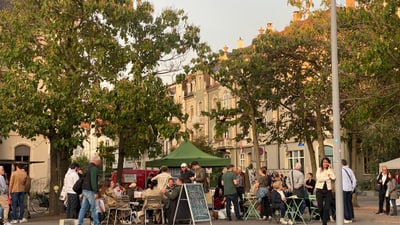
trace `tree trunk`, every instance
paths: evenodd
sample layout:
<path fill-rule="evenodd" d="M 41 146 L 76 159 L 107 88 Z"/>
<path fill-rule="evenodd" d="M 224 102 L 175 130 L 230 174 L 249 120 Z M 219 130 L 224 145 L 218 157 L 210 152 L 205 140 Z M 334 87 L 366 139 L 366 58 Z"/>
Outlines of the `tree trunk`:
<path fill-rule="evenodd" d="M 325 156 L 324 145 L 324 137 L 322 127 L 322 118 L 320 110 L 320 107 L 317 107 L 316 114 L 316 124 L 318 143 L 318 156 L 321 157 Z M 315 172 L 314 170 L 313 173 Z"/>
<path fill-rule="evenodd" d="M 258 136 L 256 120 L 254 111 L 252 112 L 251 113 L 251 127 L 253 139 L 253 156 L 252 158 L 255 163 L 255 168 L 257 172 L 260 168 L 260 164 L 259 149 Z M 258 175 L 258 172 L 257 173 Z"/>
<path fill-rule="evenodd" d="M 60 166 L 61 156 L 60 152 L 55 149 L 54 144 L 54 140 L 49 138 L 50 146 L 50 175 L 49 196 L 49 214 L 52 215 L 59 215 L 60 213 L 60 201 L 58 200 L 58 196 L 56 192 L 54 191 L 54 187 L 57 185 L 59 188 L 61 184 L 59 181 L 60 181 Z"/>
<path fill-rule="evenodd" d="M 121 184 L 122 182 L 122 176 L 123 166 L 125 155 L 125 140 L 123 136 L 124 135 L 120 135 L 119 142 L 118 151 L 118 155 L 117 172 L 117 182 Z"/>
<path fill-rule="evenodd" d="M 309 151 L 311 166 L 313 175 L 314 174 L 316 174 L 317 168 L 317 161 L 315 156 L 315 152 L 312 141 L 307 135 L 306 140 L 307 147 Z"/>
<path fill-rule="evenodd" d="M 353 170 L 355 174 L 357 174 L 357 170 L 358 168 L 356 167 L 357 153 L 357 136 L 356 129 L 357 129 L 353 123 L 352 138 L 351 136 L 352 140 L 351 156 L 349 165 L 351 165 L 351 167 Z M 353 205 L 353 206 L 358 207 L 359 207 L 357 193 L 356 191 L 356 194 L 353 194 L 353 199 L 352 197 Z"/>

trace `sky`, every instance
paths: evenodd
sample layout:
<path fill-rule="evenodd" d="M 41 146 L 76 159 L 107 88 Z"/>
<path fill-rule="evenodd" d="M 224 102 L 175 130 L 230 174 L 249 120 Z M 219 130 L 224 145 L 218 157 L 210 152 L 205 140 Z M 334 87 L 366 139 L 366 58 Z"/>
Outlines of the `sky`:
<path fill-rule="evenodd" d="M 169 8 L 184 9 L 188 16 L 190 23 L 200 27 L 200 34 L 201 40 L 208 43 L 211 47 L 213 51 L 217 51 L 221 49 L 226 45 L 229 47 L 228 51 L 237 48 L 237 42 L 240 37 L 244 42 L 244 46 L 248 46 L 256 36 L 260 27 L 266 28 L 267 23 L 272 23 L 274 29 L 280 31 L 290 24 L 293 12 L 297 9 L 287 4 L 287 0 L 147 0 L 154 4 L 156 13 L 160 13 L 162 9 Z M 319 7 L 320 0 L 314 0 L 315 7 Z M 339 2 L 345 0 L 338 0 Z"/>

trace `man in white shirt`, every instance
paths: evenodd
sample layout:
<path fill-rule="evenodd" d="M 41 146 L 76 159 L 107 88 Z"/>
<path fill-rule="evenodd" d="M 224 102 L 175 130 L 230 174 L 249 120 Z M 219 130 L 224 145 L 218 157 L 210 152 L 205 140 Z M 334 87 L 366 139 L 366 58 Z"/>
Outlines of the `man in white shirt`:
<path fill-rule="evenodd" d="M 79 168 L 79 164 L 75 163 L 72 163 L 69 168 L 64 178 L 64 185 L 67 193 L 67 197 L 66 218 L 68 219 L 72 219 L 77 218 L 77 214 L 78 212 L 77 210 L 79 206 L 79 197 L 77 193 L 73 190 L 73 187 L 76 182 L 79 178 L 77 171 Z"/>
<path fill-rule="evenodd" d="M 342 181 L 343 189 L 344 217 L 344 223 L 351 223 L 353 218 L 354 218 L 354 211 L 352 201 L 352 194 L 355 189 L 357 183 L 354 173 L 351 168 L 349 168 L 347 161 L 344 159 L 341 160 L 342 164 Z"/>

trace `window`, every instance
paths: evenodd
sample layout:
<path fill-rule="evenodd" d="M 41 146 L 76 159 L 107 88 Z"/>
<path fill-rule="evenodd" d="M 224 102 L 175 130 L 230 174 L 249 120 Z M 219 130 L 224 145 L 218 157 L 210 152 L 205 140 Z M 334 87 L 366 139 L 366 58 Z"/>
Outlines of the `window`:
<path fill-rule="evenodd" d="M 202 102 L 199 102 L 198 105 L 198 115 L 201 116 L 201 112 L 203 111 L 202 104 Z"/>
<path fill-rule="evenodd" d="M 325 157 L 329 158 L 330 159 L 332 168 L 333 168 L 333 147 L 328 145 L 324 145 L 324 149 Z M 321 160 L 320 158 L 319 162 L 319 164 Z"/>
<path fill-rule="evenodd" d="M 189 116 L 189 120 L 192 121 L 194 114 L 194 107 L 192 106 L 190 106 Z"/>
<path fill-rule="evenodd" d="M 226 93 L 224 93 L 223 98 L 223 108 L 228 109 L 229 109 L 229 95 Z"/>
<path fill-rule="evenodd" d="M 15 161 L 24 162 L 29 162 L 30 158 L 30 147 L 26 145 L 17 145 L 19 146 L 15 147 Z"/>
<path fill-rule="evenodd" d="M 246 168 L 245 161 L 245 155 L 242 151 L 239 155 L 239 164 L 242 168 Z"/>
<path fill-rule="evenodd" d="M 304 165 L 304 151 L 302 150 L 292 150 L 294 151 L 290 151 L 288 159 L 289 168 L 292 169 L 294 169 L 296 164 L 299 162 L 302 164 L 300 165 Z"/>
<path fill-rule="evenodd" d="M 230 132 L 229 127 L 226 132 L 225 132 L 223 136 L 225 137 L 223 138 L 230 138 Z"/>

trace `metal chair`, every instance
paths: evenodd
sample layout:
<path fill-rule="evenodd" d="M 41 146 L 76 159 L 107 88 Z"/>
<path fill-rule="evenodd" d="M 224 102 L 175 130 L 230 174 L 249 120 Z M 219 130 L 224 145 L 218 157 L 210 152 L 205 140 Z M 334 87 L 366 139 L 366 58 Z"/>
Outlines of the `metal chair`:
<path fill-rule="evenodd" d="M 146 196 L 144 206 L 144 219 L 146 225 L 147 223 L 147 211 L 150 210 L 155 210 L 153 211 L 160 210 L 161 212 L 161 216 L 162 224 L 165 224 L 164 215 L 164 211 L 162 201 L 162 196 L 160 195 L 158 196 Z"/>
<path fill-rule="evenodd" d="M 313 218 L 320 217 L 318 210 L 318 207 L 316 201 L 316 195 L 309 195 L 308 201 L 310 202 L 310 209 L 309 220 L 311 221 Z"/>
<path fill-rule="evenodd" d="M 132 224 L 132 209 L 130 205 L 129 196 L 125 195 L 124 195 L 119 199 L 117 201 L 117 207 L 115 210 L 115 214 L 114 225 L 117 224 L 117 221 L 125 221 L 125 219 L 129 217 L 129 224 Z M 119 211 L 119 216 L 118 214 Z M 124 213 L 125 212 L 127 213 Z"/>

